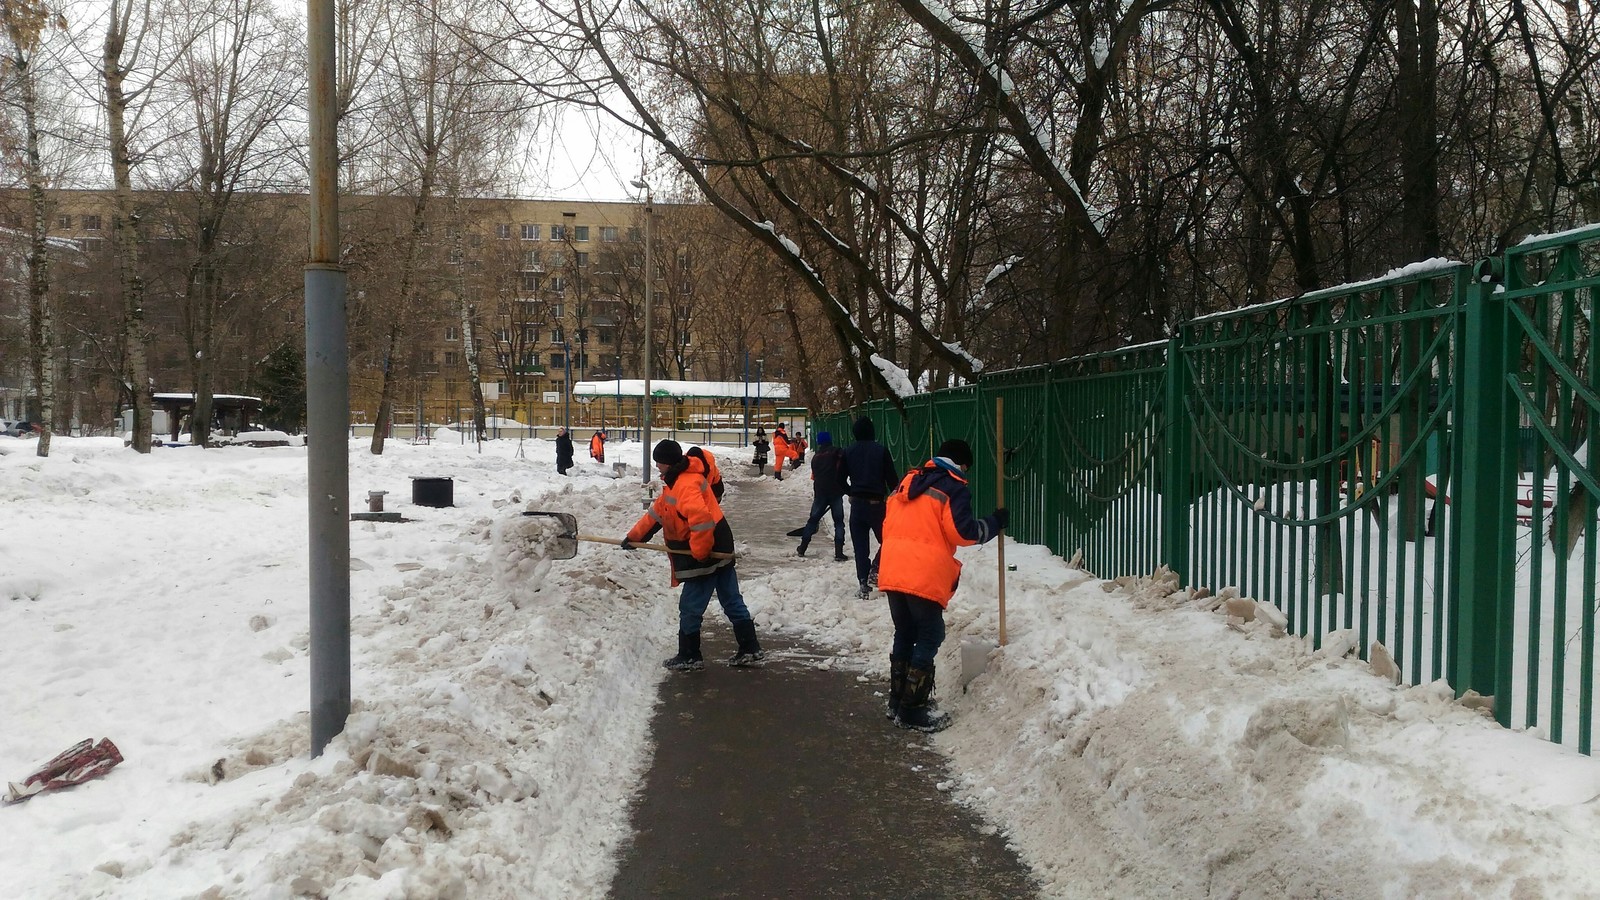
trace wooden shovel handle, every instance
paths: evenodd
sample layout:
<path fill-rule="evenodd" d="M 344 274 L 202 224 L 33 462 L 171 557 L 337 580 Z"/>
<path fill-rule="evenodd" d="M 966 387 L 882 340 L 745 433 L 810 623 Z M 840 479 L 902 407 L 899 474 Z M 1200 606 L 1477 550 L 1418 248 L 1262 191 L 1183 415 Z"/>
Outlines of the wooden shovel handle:
<path fill-rule="evenodd" d="M 693 551 L 671 548 L 662 544 L 650 543 L 631 543 L 633 548 L 683 555 L 693 557 Z M 581 541 L 608 544 L 621 547 L 623 541 L 619 539 L 583 534 L 577 534 L 576 539 Z M 722 559 L 734 559 L 736 554 L 713 551 L 711 558 Z"/>

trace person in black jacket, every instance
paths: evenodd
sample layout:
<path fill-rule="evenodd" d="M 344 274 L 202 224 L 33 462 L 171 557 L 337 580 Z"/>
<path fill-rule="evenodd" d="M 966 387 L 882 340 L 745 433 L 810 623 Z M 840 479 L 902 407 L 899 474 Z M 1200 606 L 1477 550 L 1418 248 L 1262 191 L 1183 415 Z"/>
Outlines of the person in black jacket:
<path fill-rule="evenodd" d="M 860 597 L 866 597 L 876 584 L 879 559 L 870 553 L 869 536 L 876 537 L 881 551 L 886 496 L 898 485 L 899 476 L 889 451 L 875 440 L 875 427 L 870 417 L 862 416 L 851 426 L 855 441 L 843 451 L 847 476 L 847 492 L 850 498 L 849 532 L 854 550 Z"/>
<path fill-rule="evenodd" d="M 558 474 L 565 476 L 574 463 L 574 446 L 570 435 L 566 427 L 561 427 L 555 440 L 556 452 L 556 462 Z"/>
<path fill-rule="evenodd" d="M 816 439 L 818 448 L 814 455 L 812 466 L 812 477 L 814 484 L 814 498 L 809 517 L 800 535 L 801 539 L 797 554 L 803 557 L 824 513 L 831 510 L 834 525 L 835 561 L 845 561 L 850 558 L 843 553 L 844 532 L 843 501 L 846 485 L 846 475 L 843 452 L 832 444 L 830 432 L 823 431 L 817 434 Z"/>

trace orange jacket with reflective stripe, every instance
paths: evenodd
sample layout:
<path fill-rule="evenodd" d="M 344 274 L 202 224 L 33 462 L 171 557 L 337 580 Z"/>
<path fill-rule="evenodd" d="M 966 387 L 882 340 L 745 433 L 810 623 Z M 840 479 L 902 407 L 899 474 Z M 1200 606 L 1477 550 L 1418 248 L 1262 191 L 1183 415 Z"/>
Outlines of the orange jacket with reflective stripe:
<path fill-rule="evenodd" d="M 604 450 L 605 438 L 597 432 L 590 438 L 590 451 L 592 457 L 598 459 L 603 457 Z"/>
<path fill-rule="evenodd" d="M 716 498 L 720 501 L 724 493 L 725 489 L 719 467 L 713 454 L 703 447 L 696 446 L 687 451 L 687 456 L 697 456 L 702 459 L 708 469 L 707 479 Z"/>
<path fill-rule="evenodd" d="M 672 583 L 713 574 L 718 568 L 734 563 L 732 558 L 712 558 L 712 552 L 734 553 L 732 532 L 706 479 L 706 467 L 701 457 L 687 456 L 682 470 L 664 476 L 665 488 L 627 534 L 628 541 L 643 543 L 660 530 L 668 548 L 691 551 L 692 556 L 678 553 L 668 554 L 672 568 Z"/>
<path fill-rule="evenodd" d="M 985 543 L 999 532 L 992 520 L 975 518 L 971 510 L 970 492 L 960 471 L 931 460 L 905 476 L 886 501 L 878 585 L 881 590 L 905 593 L 947 606 L 959 582 L 961 563 L 955 557 L 956 547 Z"/>
<path fill-rule="evenodd" d="M 774 432 L 772 440 L 772 444 L 774 452 L 778 457 L 794 460 L 798 457 L 798 451 L 791 444 L 784 433 L 780 432 Z"/>

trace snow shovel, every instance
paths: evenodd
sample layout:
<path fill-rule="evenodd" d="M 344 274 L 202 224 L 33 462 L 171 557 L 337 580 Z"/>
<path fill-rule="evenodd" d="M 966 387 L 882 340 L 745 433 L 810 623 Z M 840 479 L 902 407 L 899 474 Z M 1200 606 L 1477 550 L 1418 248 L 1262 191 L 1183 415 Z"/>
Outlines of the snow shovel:
<path fill-rule="evenodd" d="M 960 684 L 964 692 L 972 680 L 985 671 L 990 653 L 997 645 L 992 642 L 973 636 L 968 636 L 961 639 L 959 656 L 961 664 Z M 1006 568 L 1004 550 L 1005 534 L 1002 530 L 997 536 L 998 570 L 998 646 L 1004 647 L 1007 642 L 1005 587 Z M 1003 397 L 996 397 L 996 508 L 1004 507 L 1004 462 Z"/>
<path fill-rule="evenodd" d="M 525 517 L 548 517 L 556 520 L 562 528 L 558 534 L 546 537 L 547 559 L 571 559 L 577 555 L 577 541 L 601 543 L 619 546 L 624 542 L 618 539 L 578 533 L 577 517 L 571 513 L 542 511 L 526 511 L 521 514 Z M 670 548 L 662 544 L 644 543 L 633 543 L 635 548 L 692 556 L 692 551 Z M 712 557 L 722 559 L 734 559 L 734 554 L 713 552 Z"/>

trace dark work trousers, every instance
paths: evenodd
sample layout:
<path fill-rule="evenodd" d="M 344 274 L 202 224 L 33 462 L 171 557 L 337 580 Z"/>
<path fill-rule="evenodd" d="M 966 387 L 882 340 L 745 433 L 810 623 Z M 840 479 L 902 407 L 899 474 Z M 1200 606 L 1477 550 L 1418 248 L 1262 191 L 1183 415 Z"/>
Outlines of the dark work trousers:
<path fill-rule="evenodd" d="M 945 638 L 944 608 L 935 602 L 902 592 L 888 591 L 887 595 L 891 616 L 895 629 L 891 652 L 891 658 L 908 659 L 911 669 L 931 670 L 939 648 Z"/>
<path fill-rule="evenodd" d="M 836 553 L 842 553 L 844 534 L 843 496 L 839 495 L 831 497 L 815 495 L 808 519 L 801 536 L 802 545 L 808 545 L 813 536 L 817 533 L 822 516 L 831 511 L 834 528 L 834 538 Z"/>
<path fill-rule="evenodd" d="M 881 551 L 883 525 L 885 517 L 886 506 L 883 498 L 870 498 L 851 495 L 848 527 L 854 551 L 854 558 L 858 582 L 867 583 L 870 572 L 877 569 L 878 557 L 870 553 L 869 535 L 876 538 Z"/>

